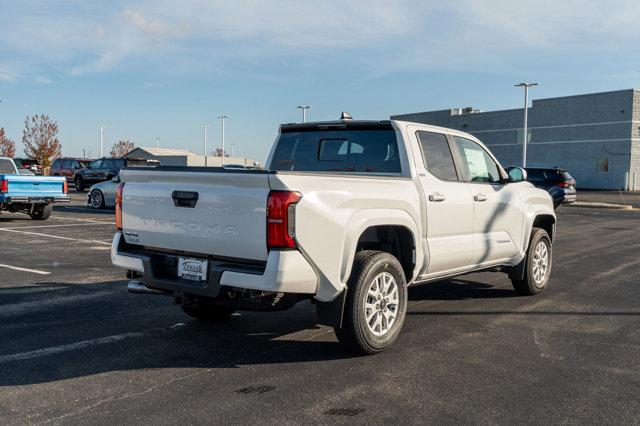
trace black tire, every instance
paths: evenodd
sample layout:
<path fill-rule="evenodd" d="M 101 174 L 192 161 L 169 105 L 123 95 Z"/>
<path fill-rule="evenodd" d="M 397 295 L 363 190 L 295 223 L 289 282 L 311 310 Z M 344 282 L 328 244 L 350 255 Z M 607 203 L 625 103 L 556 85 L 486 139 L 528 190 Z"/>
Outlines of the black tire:
<path fill-rule="evenodd" d="M 202 303 L 194 306 L 183 306 L 182 309 L 188 315 L 196 319 L 207 322 L 222 322 L 228 320 L 231 315 L 235 312 L 235 309 L 228 307 L 211 305 L 206 303 Z"/>
<path fill-rule="evenodd" d="M 95 209 L 103 209 L 105 206 L 104 196 L 100 190 L 96 189 L 94 189 L 90 194 L 89 198 L 91 207 Z M 95 199 L 94 201 L 94 197 L 95 195 Z"/>
<path fill-rule="evenodd" d="M 33 220 L 45 220 L 49 218 L 52 212 L 52 204 L 47 204 L 43 205 L 37 206 L 34 209 L 32 214 L 30 215 Z"/>
<path fill-rule="evenodd" d="M 526 256 L 523 262 L 525 262 L 524 279 L 511 278 L 512 284 L 516 292 L 521 295 L 535 295 L 544 291 L 547 287 L 552 267 L 553 261 L 551 240 L 547 232 L 543 229 L 533 227 L 531 233 L 530 240 Z M 541 242 L 545 244 L 548 255 L 547 260 L 547 266 L 541 279 L 536 280 L 534 269 L 537 257 L 536 250 Z"/>
<path fill-rule="evenodd" d="M 74 182 L 75 188 L 77 192 L 83 192 L 85 188 L 84 181 L 81 177 L 76 177 L 75 179 L 74 177 Z"/>
<path fill-rule="evenodd" d="M 334 328 L 338 340 L 349 349 L 360 354 L 374 354 L 384 351 L 392 345 L 398 337 L 406 315 L 407 303 L 407 288 L 405 276 L 402 268 L 397 259 L 389 253 L 371 250 L 357 252 L 355 257 L 351 275 L 349 279 L 344 311 L 342 328 Z M 388 330 L 381 336 L 375 335 L 367 324 L 365 302 L 368 297 L 369 288 L 377 276 L 384 272 L 389 273 L 395 280 L 397 284 L 398 298 L 395 318 Z M 371 320 L 377 319 L 378 314 L 374 313 Z"/>

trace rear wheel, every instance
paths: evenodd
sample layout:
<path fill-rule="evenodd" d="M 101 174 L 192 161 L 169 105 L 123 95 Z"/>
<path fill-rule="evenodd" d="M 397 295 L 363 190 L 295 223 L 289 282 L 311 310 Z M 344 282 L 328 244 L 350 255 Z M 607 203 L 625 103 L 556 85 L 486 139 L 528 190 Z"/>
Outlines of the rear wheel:
<path fill-rule="evenodd" d="M 334 328 L 339 341 L 352 350 L 364 354 L 372 354 L 380 352 L 391 346 L 398 337 L 405 318 L 407 305 L 407 288 L 404 273 L 397 259 L 389 253 L 370 250 L 366 250 L 357 253 L 354 262 L 353 270 L 349 279 L 342 328 Z"/>
<path fill-rule="evenodd" d="M 89 198 L 91 206 L 96 209 L 101 209 L 105 207 L 104 198 L 104 197 L 101 191 L 97 189 L 94 189 L 91 193 Z"/>
<path fill-rule="evenodd" d="M 74 183 L 76 191 L 80 192 L 84 191 L 85 187 L 84 186 L 84 182 L 82 178 L 81 177 L 77 177 L 74 179 Z"/>
<path fill-rule="evenodd" d="M 550 237 L 544 229 L 538 228 L 533 228 L 532 230 L 527 254 L 523 262 L 526 262 L 525 267 L 524 279 L 512 279 L 512 284 L 517 293 L 524 295 L 535 295 L 540 293 L 546 289 L 550 276 L 552 264 L 552 249 Z"/>
<path fill-rule="evenodd" d="M 46 204 L 44 205 L 39 205 L 34 207 L 33 211 L 30 216 L 34 220 L 45 220 L 49 218 L 52 212 L 52 205 L 50 204 Z"/>
<path fill-rule="evenodd" d="M 221 322 L 227 320 L 235 311 L 235 309 L 224 306 L 217 306 L 206 303 L 202 303 L 192 306 L 183 306 L 182 309 L 188 315 L 199 320 L 209 322 Z"/>

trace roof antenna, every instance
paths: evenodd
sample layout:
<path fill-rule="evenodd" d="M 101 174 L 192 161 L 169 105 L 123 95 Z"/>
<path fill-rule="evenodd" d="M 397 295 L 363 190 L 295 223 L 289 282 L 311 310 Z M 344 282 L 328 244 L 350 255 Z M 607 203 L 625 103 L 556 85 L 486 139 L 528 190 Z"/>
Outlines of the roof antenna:
<path fill-rule="evenodd" d="M 342 112 L 341 115 L 340 120 L 353 120 L 353 117 L 347 112 Z"/>

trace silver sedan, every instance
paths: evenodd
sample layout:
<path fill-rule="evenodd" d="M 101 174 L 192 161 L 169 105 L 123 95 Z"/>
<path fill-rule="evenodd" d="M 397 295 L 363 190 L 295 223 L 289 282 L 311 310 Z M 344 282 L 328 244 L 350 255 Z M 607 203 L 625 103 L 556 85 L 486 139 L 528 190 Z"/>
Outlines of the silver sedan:
<path fill-rule="evenodd" d="M 107 207 L 115 207 L 115 198 L 117 185 L 121 182 L 119 176 L 113 177 L 113 179 L 95 184 L 91 186 L 87 195 L 87 205 L 96 209 L 101 209 Z"/>

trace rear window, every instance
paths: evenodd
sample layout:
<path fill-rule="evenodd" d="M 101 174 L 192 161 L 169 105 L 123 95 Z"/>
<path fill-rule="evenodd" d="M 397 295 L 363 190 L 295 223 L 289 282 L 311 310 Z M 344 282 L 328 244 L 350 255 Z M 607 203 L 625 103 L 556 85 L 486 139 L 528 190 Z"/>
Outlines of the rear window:
<path fill-rule="evenodd" d="M 274 153 L 271 168 L 278 171 L 340 172 L 391 174 L 401 174 L 401 169 L 398 151 L 398 145 L 395 131 L 391 129 L 379 130 L 308 131 L 285 133 L 281 134 Z"/>
<path fill-rule="evenodd" d="M 15 169 L 12 161 L 7 159 L 0 159 L 0 174 L 14 174 L 16 173 L 16 169 Z"/>
<path fill-rule="evenodd" d="M 561 170 L 560 169 L 559 173 L 564 180 L 567 181 L 573 180 L 573 178 L 567 171 Z"/>
<path fill-rule="evenodd" d="M 157 162 L 143 159 L 127 159 L 126 162 L 126 167 L 154 167 L 158 165 L 159 164 Z M 119 164 L 120 168 L 124 167 L 124 164 Z"/>

